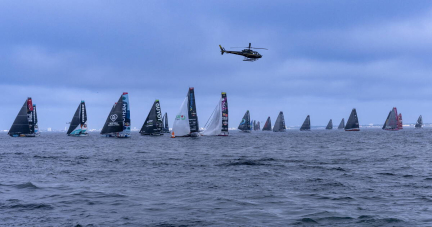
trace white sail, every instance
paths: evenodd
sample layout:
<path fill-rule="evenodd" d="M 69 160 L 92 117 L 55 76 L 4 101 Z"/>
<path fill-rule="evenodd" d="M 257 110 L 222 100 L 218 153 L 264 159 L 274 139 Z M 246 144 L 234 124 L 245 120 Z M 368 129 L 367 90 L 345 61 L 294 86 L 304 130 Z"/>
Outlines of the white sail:
<path fill-rule="evenodd" d="M 202 134 L 208 136 L 213 135 L 217 135 L 221 134 L 222 130 L 222 107 L 221 109 L 222 103 L 222 99 L 220 99 L 217 106 L 216 106 L 215 110 L 212 115 L 206 128 L 205 131 L 202 132 Z"/>
<path fill-rule="evenodd" d="M 174 122 L 172 130 L 173 131 L 175 136 L 186 136 L 190 134 L 190 129 L 188 113 L 188 97 L 186 97 L 183 102 L 180 109 L 178 114 L 177 114 L 175 119 Z"/>

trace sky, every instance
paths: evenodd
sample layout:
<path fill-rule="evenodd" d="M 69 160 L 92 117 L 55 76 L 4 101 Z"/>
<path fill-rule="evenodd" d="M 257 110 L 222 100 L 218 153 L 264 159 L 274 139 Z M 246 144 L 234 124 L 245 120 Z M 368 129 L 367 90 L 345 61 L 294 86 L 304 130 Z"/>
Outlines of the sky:
<path fill-rule="evenodd" d="M 275 121 L 279 111 L 284 111 L 286 126 L 299 126 L 309 114 L 312 126 L 325 126 L 331 118 L 336 126 L 343 117 L 346 121 L 352 108 L 356 108 L 361 125 L 383 123 L 394 105 L 403 115 L 404 122 L 413 124 L 421 113 L 425 122 L 432 122 L 432 1 L 424 1 L 315 1 L 161 1 L 0 1 L 0 94 L 3 98 L 0 104 L 1 116 L 0 129 L 9 129 L 26 98 L 31 96 L 38 109 L 39 128 L 65 129 L 81 100 L 86 100 L 89 128 L 101 129 L 113 104 L 123 92 L 129 92 L 132 127 L 141 127 L 155 99 L 160 99 L 162 112 L 168 112 L 171 126 L 189 87 L 195 87 L 197 109 L 200 125 L 204 126 L 223 92 L 227 92 L 230 115 L 229 120 L 230 127 L 237 127 L 246 110 L 250 110 L 252 119 L 263 121 L 269 116 Z M 256 62 L 244 62 L 241 56 L 220 53 L 219 44 L 226 48 L 247 46 L 269 48 L 259 51 L 264 57 Z"/>

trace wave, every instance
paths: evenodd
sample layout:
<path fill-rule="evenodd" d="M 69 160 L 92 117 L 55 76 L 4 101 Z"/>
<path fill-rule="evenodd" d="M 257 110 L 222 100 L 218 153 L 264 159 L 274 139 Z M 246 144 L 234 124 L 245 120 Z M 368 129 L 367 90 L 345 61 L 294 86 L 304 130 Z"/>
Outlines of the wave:
<path fill-rule="evenodd" d="M 29 210 L 39 210 L 37 209 L 46 210 L 50 210 L 54 209 L 54 207 L 50 205 L 42 203 L 31 203 L 27 204 L 17 204 L 7 205 L 3 205 L 0 207 L 7 209 L 12 209 Z"/>
<path fill-rule="evenodd" d="M 245 159 L 237 159 L 233 161 L 231 161 L 227 163 L 216 165 L 219 166 L 243 166 L 241 165 L 250 166 L 266 166 L 273 165 L 267 162 L 273 162 L 277 160 L 273 158 L 262 158 L 260 159 L 255 160 Z"/>
<path fill-rule="evenodd" d="M 32 183 L 30 182 L 26 182 L 28 183 L 19 184 L 14 186 L 15 188 L 22 189 L 26 188 L 33 189 L 39 189 L 39 187 L 38 187 Z"/>

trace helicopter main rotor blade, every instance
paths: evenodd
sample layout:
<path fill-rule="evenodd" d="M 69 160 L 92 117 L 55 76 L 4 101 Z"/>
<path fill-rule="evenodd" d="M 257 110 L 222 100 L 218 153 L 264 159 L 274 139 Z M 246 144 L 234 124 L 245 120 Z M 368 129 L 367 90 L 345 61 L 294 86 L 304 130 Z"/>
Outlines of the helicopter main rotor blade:
<path fill-rule="evenodd" d="M 262 49 L 269 50 L 266 48 L 260 48 L 250 47 L 253 49 Z"/>

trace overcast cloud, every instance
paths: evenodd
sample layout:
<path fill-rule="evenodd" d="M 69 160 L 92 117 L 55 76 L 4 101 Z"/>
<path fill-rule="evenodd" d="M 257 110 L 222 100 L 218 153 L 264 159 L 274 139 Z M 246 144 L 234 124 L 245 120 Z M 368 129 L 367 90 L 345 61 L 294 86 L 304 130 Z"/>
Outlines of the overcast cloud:
<path fill-rule="evenodd" d="M 195 87 L 198 113 L 202 127 L 207 120 L 223 91 L 227 92 L 230 111 L 230 127 L 236 127 L 246 110 L 250 110 L 252 119 L 263 121 L 270 115 L 274 122 L 279 111 L 284 111 L 287 125 L 293 126 L 300 125 L 309 113 L 312 125 L 326 125 L 330 117 L 336 125 L 342 117 L 347 118 L 352 108 L 357 108 L 360 124 L 382 124 L 392 107 L 396 106 L 406 122 L 414 123 L 421 113 L 426 122 L 432 122 L 431 84 L 432 60 L 432 1 L 405 2 L 401 1 L 251 1 L 29 1 L 1 1 L 0 6 L 0 93 L 2 97 L 0 129 L 9 129 L 24 100 L 29 96 L 38 105 L 39 128 L 63 129 L 71 118 L 80 101 L 86 100 L 90 128 L 101 128 L 113 104 L 125 90 L 130 93 L 132 126 L 140 128 L 154 100 L 160 99 L 163 112 L 168 112 L 171 121 L 177 112 L 190 86 Z M 255 62 L 243 62 L 240 56 L 220 55 L 219 44 L 228 49 L 233 46 L 247 46 L 250 41 L 253 46 L 269 48 L 261 51 L 263 58 Z"/>

